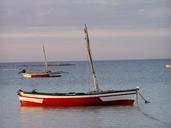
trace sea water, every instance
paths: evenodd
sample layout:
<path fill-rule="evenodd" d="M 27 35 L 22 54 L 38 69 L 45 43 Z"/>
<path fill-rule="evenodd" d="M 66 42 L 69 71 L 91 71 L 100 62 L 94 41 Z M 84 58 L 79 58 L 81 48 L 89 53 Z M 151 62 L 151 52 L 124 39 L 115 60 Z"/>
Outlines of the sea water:
<path fill-rule="evenodd" d="M 72 128 L 142 128 L 171 128 L 171 69 L 165 68 L 165 64 L 171 63 L 171 59 L 164 60 L 146 60 L 112 61 L 94 61 L 95 68 L 99 85 L 101 89 L 106 90 L 110 89 L 117 90 L 134 88 L 139 85 L 140 89 L 140 93 L 151 103 L 145 104 L 143 100 L 139 97 L 139 105 L 137 109 L 136 105 L 133 106 L 119 106 L 101 106 L 79 107 L 21 107 L 17 95 L 17 91 L 20 89 L 28 91 L 35 89 L 41 92 L 86 92 L 93 89 L 91 75 L 89 66 L 86 61 L 68 62 L 74 64 L 69 66 L 49 66 L 49 70 L 54 71 L 64 71 L 65 73 L 62 77 L 46 78 L 31 78 L 33 79 L 22 78 L 18 72 L 24 68 L 27 70 L 44 70 L 44 68 L 39 61 L 39 63 L 34 62 L 32 63 L 1 63 L 0 66 L 0 128 Z"/>

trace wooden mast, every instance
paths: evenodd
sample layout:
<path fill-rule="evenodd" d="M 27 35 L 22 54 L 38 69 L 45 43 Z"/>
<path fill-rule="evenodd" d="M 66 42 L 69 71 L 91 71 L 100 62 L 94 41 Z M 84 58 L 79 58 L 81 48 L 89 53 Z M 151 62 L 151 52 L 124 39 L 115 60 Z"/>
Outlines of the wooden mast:
<path fill-rule="evenodd" d="M 95 91 L 100 91 L 97 80 L 95 71 L 92 58 L 91 53 L 91 51 L 90 46 L 88 33 L 86 23 L 84 29 L 85 36 L 86 48 L 87 48 L 88 56 L 90 64 L 93 77 L 93 84 L 94 82 Z"/>
<path fill-rule="evenodd" d="M 44 58 L 45 60 L 45 71 L 48 72 L 48 67 L 46 54 L 44 46 L 44 43 L 42 47 L 43 47 Z"/>

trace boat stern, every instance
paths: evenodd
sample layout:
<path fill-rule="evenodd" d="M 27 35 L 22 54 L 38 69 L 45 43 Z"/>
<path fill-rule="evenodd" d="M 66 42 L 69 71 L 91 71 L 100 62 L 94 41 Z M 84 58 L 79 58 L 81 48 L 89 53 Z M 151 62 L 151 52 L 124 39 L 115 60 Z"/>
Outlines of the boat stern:
<path fill-rule="evenodd" d="M 17 94 L 20 102 L 21 106 L 42 106 L 43 100 L 43 98 L 38 98 L 30 97 L 26 95 L 25 94 L 22 90 L 19 90 Z"/>
<path fill-rule="evenodd" d="M 22 77 L 27 78 L 31 78 L 32 77 L 31 74 L 26 73 L 22 73 Z"/>

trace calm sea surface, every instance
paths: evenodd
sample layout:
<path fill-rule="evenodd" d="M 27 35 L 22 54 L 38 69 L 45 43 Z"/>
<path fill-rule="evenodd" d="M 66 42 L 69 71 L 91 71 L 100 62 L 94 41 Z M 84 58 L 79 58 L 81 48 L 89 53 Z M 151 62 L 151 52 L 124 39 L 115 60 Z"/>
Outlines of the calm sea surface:
<path fill-rule="evenodd" d="M 49 70 L 56 71 L 62 71 L 66 72 L 63 77 L 59 78 L 23 79 L 18 73 L 23 66 L 24 65 L 32 65 L 24 67 L 27 70 L 41 70 L 45 68 L 38 64 L 42 63 L 1 63 L 0 66 L 0 128 L 171 128 L 171 69 L 166 69 L 165 64 L 171 63 L 171 60 L 136 60 L 132 61 L 95 61 L 95 67 L 99 84 L 102 89 L 124 89 L 133 88 L 139 85 L 141 94 L 152 103 L 146 104 L 140 98 L 138 110 L 135 106 L 127 107 L 102 106 L 98 107 L 65 107 L 45 107 L 47 108 L 39 107 L 21 107 L 17 95 L 17 91 L 21 89 L 29 91 L 36 89 L 42 92 L 80 92 L 84 92 L 90 90 L 91 79 L 89 71 L 89 67 L 87 62 L 69 62 L 76 65 L 66 66 L 49 66 Z"/>

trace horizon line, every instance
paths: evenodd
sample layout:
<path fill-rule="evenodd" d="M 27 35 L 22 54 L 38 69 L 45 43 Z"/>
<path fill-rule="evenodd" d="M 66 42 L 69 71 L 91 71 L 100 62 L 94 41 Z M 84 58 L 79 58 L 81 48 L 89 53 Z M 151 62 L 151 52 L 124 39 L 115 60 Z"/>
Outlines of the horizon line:
<path fill-rule="evenodd" d="M 142 58 L 128 59 L 96 59 L 92 60 L 95 62 L 96 61 L 135 61 L 140 60 L 138 61 L 145 60 L 171 60 L 171 58 L 166 58 L 168 57 L 164 58 Z M 3 61 L 5 62 L 0 62 L 1 63 L 42 63 L 43 62 L 44 64 L 44 61 Z M 81 60 L 66 60 L 54 61 L 56 60 L 47 61 L 48 63 L 53 62 L 63 63 L 64 62 L 80 62 L 78 61 L 82 62 L 87 61 L 89 60 L 83 60 L 79 59 Z"/>

